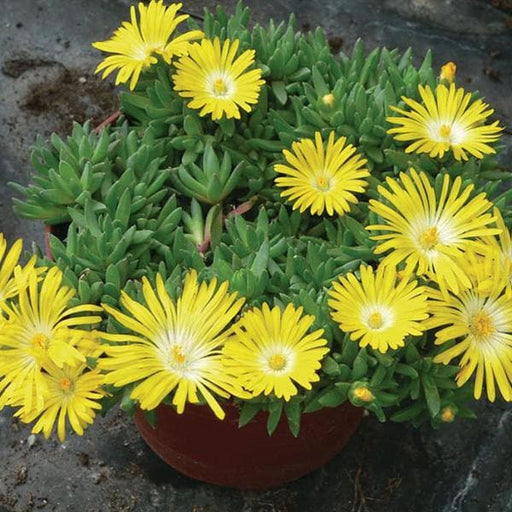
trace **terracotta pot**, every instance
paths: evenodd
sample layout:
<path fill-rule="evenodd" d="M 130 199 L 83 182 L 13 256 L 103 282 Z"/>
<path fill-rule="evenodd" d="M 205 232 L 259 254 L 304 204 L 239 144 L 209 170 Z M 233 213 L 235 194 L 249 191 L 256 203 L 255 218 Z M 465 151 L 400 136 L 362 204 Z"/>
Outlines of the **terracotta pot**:
<path fill-rule="evenodd" d="M 357 427 L 363 414 L 363 410 L 346 403 L 336 408 L 325 408 L 316 412 L 302 415 L 300 435 L 295 439 L 289 430 L 286 419 L 283 417 L 274 434 L 269 436 L 266 430 L 267 413 L 259 413 L 248 425 L 238 428 L 238 409 L 230 404 L 224 407 L 226 418 L 222 421 L 218 420 L 208 407 L 187 404 L 184 413 L 179 416 L 171 406 L 162 405 L 157 408 L 157 423 L 155 429 L 148 423 L 143 413 L 139 409 L 135 415 L 135 424 L 147 444 L 170 466 L 191 478 L 223 486 L 242 489 L 265 489 L 278 486 L 297 479 L 320 467 L 340 452 Z"/>
<path fill-rule="evenodd" d="M 148 423 L 143 413 L 138 409 L 135 415 L 135 424 L 146 443 L 171 467 L 192 478 L 210 483 L 238 489 L 265 489 L 275 487 L 297 479 L 319 468 L 339 453 L 355 431 L 363 415 L 364 409 L 354 407 L 348 402 L 336 408 L 326 408 L 302 416 L 300 434 L 296 439 L 290 432 L 286 418 L 282 418 L 274 434 L 269 436 L 266 429 L 267 413 L 260 413 L 246 426 L 238 428 L 239 411 L 233 404 L 223 405 L 227 417 L 221 422 L 208 407 L 187 404 L 184 413 L 179 416 L 171 406 L 162 405 L 157 408 L 157 423 L 155 429 Z M 49 244 L 49 233 L 53 234 L 63 240 L 67 233 L 68 224 L 46 226 L 46 255 L 53 260 Z"/>

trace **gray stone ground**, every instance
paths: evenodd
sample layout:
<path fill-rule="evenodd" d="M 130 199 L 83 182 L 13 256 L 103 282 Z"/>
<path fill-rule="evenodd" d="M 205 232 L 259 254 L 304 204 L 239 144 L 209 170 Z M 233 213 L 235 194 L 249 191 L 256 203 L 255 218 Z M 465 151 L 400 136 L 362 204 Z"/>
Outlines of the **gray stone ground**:
<path fill-rule="evenodd" d="M 394 424 L 379 424 L 373 417 L 365 418 L 350 443 L 339 456 L 321 469 L 295 483 L 265 492 L 239 492 L 192 481 L 162 464 L 140 439 L 130 421 L 116 411 L 99 420 L 82 439 L 73 435 L 63 444 L 29 437 L 29 429 L 15 422 L 7 411 L 0 413 L 0 512 L 34 510 L 70 511 L 283 512 L 300 511 L 333 512 L 512 512 L 512 408 L 503 403 L 477 405 L 480 416 L 475 422 L 459 422 L 437 431 Z M 30 173 L 29 148 L 37 134 L 67 133 L 73 118 L 81 122 L 90 117 L 98 120 L 116 108 L 112 87 L 93 78 L 92 71 L 100 55 L 88 45 L 91 41 L 105 39 L 127 14 L 130 0 L 0 0 L 0 177 L 0 228 L 10 241 L 23 235 L 28 249 L 32 241 L 41 244 L 42 230 L 39 224 L 20 220 L 13 216 L 8 181 L 27 182 Z M 427 48 L 433 48 L 436 67 L 451 59 L 458 63 L 458 82 L 481 91 L 508 128 L 504 138 L 508 148 L 502 155 L 503 165 L 512 167 L 512 2 L 508 0 L 301 0 L 249 1 L 254 20 L 265 23 L 270 16 L 282 20 L 295 11 L 300 28 L 323 26 L 334 43 L 349 52 L 357 36 L 366 39 L 369 49 L 379 44 L 404 50 L 410 45 L 420 60 Z M 201 15 L 203 5 L 212 6 L 216 1 L 189 0 L 184 7 L 191 13 Z M 232 10 L 235 0 L 219 2 Z"/>

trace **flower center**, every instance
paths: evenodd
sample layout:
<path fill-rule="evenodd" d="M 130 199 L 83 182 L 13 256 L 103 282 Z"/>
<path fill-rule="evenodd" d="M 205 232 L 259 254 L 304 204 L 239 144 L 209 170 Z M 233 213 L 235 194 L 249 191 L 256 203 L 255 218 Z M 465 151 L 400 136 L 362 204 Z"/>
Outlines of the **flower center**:
<path fill-rule="evenodd" d="M 432 249 L 439 243 L 439 232 L 436 226 L 434 226 L 429 228 L 422 233 L 420 237 L 420 243 L 423 248 L 427 250 Z"/>
<path fill-rule="evenodd" d="M 449 142 L 450 140 L 451 130 L 451 126 L 444 124 L 440 126 L 440 130 L 439 131 L 441 139 L 444 139 L 444 141 Z"/>
<path fill-rule="evenodd" d="M 161 48 L 161 44 L 159 48 L 157 46 L 145 43 L 146 44 L 140 44 L 138 48 L 134 49 L 133 56 L 134 58 L 142 63 L 144 67 L 148 67 L 157 60 L 151 55 L 154 53 L 162 53 Z"/>
<path fill-rule="evenodd" d="M 286 366 L 287 362 L 286 358 L 281 354 L 273 354 L 269 359 L 268 363 L 271 369 L 276 371 L 280 371 L 281 370 Z"/>
<path fill-rule="evenodd" d="M 213 86 L 213 91 L 216 96 L 224 97 L 227 95 L 228 89 L 226 82 L 221 78 L 218 78 L 214 81 Z"/>
<path fill-rule="evenodd" d="M 475 315 L 470 325 L 470 330 L 475 334 L 481 337 L 487 337 L 493 334 L 496 330 L 493 322 L 489 314 L 485 311 L 481 311 Z"/>
<path fill-rule="evenodd" d="M 315 185 L 318 190 L 323 192 L 327 192 L 331 187 L 331 180 L 327 177 L 322 175 L 315 177 Z"/>
<path fill-rule="evenodd" d="M 66 377 L 64 377 L 59 380 L 59 385 L 62 390 L 66 392 L 70 391 L 71 387 L 72 387 L 72 383 L 70 379 Z"/>
<path fill-rule="evenodd" d="M 377 312 L 373 312 L 369 317 L 368 320 L 368 326 L 372 329 L 378 329 L 382 327 L 383 323 L 383 319 L 381 313 Z"/>
<path fill-rule="evenodd" d="M 183 351 L 182 347 L 181 346 L 176 344 L 172 347 L 171 351 L 171 355 L 172 359 L 175 364 L 182 365 L 185 363 L 186 359 L 186 355 Z"/>
<path fill-rule="evenodd" d="M 41 333 L 37 333 L 33 336 L 32 341 L 32 346 L 36 348 L 40 348 L 41 349 L 46 350 L 48 346 L 48 337 L 45 335 Z"/>

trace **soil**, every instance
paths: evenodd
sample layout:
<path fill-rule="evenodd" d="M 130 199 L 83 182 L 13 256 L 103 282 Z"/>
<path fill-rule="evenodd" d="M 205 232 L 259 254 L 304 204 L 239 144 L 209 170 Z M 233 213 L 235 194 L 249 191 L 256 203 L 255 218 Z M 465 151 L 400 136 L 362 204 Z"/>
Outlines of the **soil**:
<path fill-rule="evenodd" d="M 14 59 L 5 63 L 1 71 L 10 73 L 10 76 L 19 76 L 27 70 L 42 66 L 59 66 L 60 70 L 53 79 L 33 84 L 21 103 L 20 107 L 33 115 L 40 115 L 50 112 L 57 118 L 62 120 L 61 124 L 54 129 L 59 133 L 69 133 L 74 122 L 81 124 L 88 120 L 95 126 L 105 119 L 106 113 L 117 111 L 119 103 L 112 83 L 102 80 L 98 75 L 94 75 L 81 69 L 67 69 L 58 63 L 48 61 L 25 59 Z"/>
<path fill-rule="evenodd" d="M 512 1 L 510 0 L 491 0 L 491 5 L 496 8 L 503 10 L 506 12 L 511 12 L 512 14 Z"/>

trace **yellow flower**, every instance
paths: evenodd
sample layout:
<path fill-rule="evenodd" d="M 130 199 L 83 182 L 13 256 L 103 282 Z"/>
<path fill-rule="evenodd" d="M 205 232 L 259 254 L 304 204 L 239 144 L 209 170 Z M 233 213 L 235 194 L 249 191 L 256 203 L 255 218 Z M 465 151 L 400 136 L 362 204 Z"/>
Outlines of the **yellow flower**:
<path fill-rule="evenodd" d="M 181 3 L 171 5 L 167 7 L 162 4 L 163 0 L 157 1 L 152 0 L 146 7 L 141 1 L 138 6 L 141 21 L 137 20 L 135 6 L 130 6 L 131 21 L 123 23 L 121 27 L 115 31 L 111 39 L 106 41 L 93 43 L 93 47 L 105 52 L 113 54 L 105 58 L 96 68 L 95 73 L 103 71 L 103 79 L 117 69 L 116 85 L 129 82 L 130 90 L 134 89 L 139 79 L 141 72 L 158 61 L 156 55 L 161 55 L 166 62 L 170 64 L 172 56 L 185 54 L 191 41 L 202 38 L 204 34 L 197 30 L 189 31 L 170 40 L 178 24 L 187 19 L 189 15 L 177 15 L 178 10 L 182 7 Z"/>
<path fill-rule="evenodd" d="M 21 290 L 19 294 L 19 304 L 3 305 L 8 317 L 0 332 L 0 408 L 11 403 L 13 397 L 19 390 L 23 390 L 24 404 L 29 411 L 34 407 L 33 400 L 38 408 L 43 406 L 46 383 L 42 374 L 42 369 L 51 363 L 61 367 L 66 364 L 71 366 L 79 364 L 85 360 L 84 354 L 75 347 L 91 334 L 74 327 L 94 324 L 101 321 L 101 317 L 96 315 L 76 315 L 83 313 L 96 313 L 101 311 L 100 307 L 88 304 L 67 308 L 69 300 L 74 296 L 74 290 L 61 285 L 62 273 L 58 268 L 54 267 L 48 271 L 39 289 L 38 283 L 39 277 L 37 270 L 33 269 L 28 278 L 28 288 Z"/>
<path fill-rule="evenodd" d="M 432 157 L 442 157 L 447 152 L 451 150 L 456 160 L 468 160 L 466 152 L 478 158 L 483 158 L 484 154 L 496 153 L 494 149 L 488 144 L 497 140 L 503 128 L 499 126 L 498 120 L 489 125 L 483 124 L 493 112 L 482 100 L 477 100 L 471 103 L 471 93 L 466 93 L 463 88 L 458 88 L 452 83 L 449 88 L 442 84 L 438 85 L 434 94 L 429 86 L 419 88 L 422 104 L 410 98 L 402 97 L 402 99 L 411 110 L 407 111 L 394 106 L 390 108 L 403 117 L 388 117 L 387 121 L 400 126 L 389 129 L 387 133 L 394 134 L 397 141 L 414 141 L 404 150 L 408 153 L 415 152 L 428 154 Z"/>
<path fill-rule="evenodd" d="M 466 256 L 466 264 L 473 270 L 469 273 L 472 287 L 457 294 L 444 295 L 437 290 L 430 290 L 430 309 L 432 316 L 426 323 L 429 329 L 442 328 L 436 332 L 436 344 L 441 345 L 453 341 L 446 349 L 434 358 L 434 362 L 448 364 L 452 359 L 462 356 L 459 363 L 461 370 L 456 378 L 458 386 L 463 386 L 476 371 L 474 391 L 475 398 L 480 398 L 485 378 L 485 386 L 489 400 L 494 402 L 496 394 L 495 382 L 504 399 L 508 401 L 512 400 L 512 304 L 510 300 L 508 278 L 497 258 L 489 257 L 483 258 L 470 252 Z M 484 282 L 484 290 L 480 291 Z"/>
<path fill-rule="evenodd" d="M 36 259 L 34 255 L 24 268 L 19 265 L 19 260 L 22 250 L 23 240 L 19 239 L 14 242 L 6 254 L 7 243 L 2 233 L 0 233 L 0 260 L 1 264 L 0 273 L 0 302 L 1 302 L 16 296 L 19 292 L 26 284 L 27 276 L 33 271 Z"/>
<path fill-rule="evenodd" d="M 79 435 L 83 435 L 84 429 L 94 422 L 96 410 L 102 409 L 99 400 L 106 394 L 102 387 L 104 379 L 99 370 L 88 370 L 85 364 L 74 366 L 65 365 L 61 368 L 54 364 L 50 363 L 46 366 L 46 372 L 41 375 L 45 383 L 44 406 L 39 408 L 22 407 L 14 414 L 27 424 L 37 420 L 31 432 L 36 433 L 43 432 L 45 438 L 49 438 L 56 422 L 59 441 L 64 442 L 66 435 L 66 420 L 74 431 Z M 15 396 L 13 406 L 21 399 Z"/>
<path fill-rule="evenodd" d="M 350 334 L 350 340 L 358 340 L 361 347 L 369 345 L 383 353 L 390 349 L 395 349 L 405 345 L 404 338 L 409 335 L 420 336 L 424 330 L 422 322 L 428 317 L 427 297 L 423 287 L 417 286 L 417 282 L 406 279 L 397 280 L 397 274 L 394 268 L 381 264 L 375 272 L 371 266 L 360 265 L 360 279 L 353 272 L 341 277 L 332 284 L 332 288 L 329 292 L 330 299 L 327 304 L 333 309 L 331 316 L 339 325 L 341 330 Z"/>
<path fill-rule="evenodd" d="M 143 278 L 143 294 L 146 306 L 132 299 L 126 293 L 122 294 L 121 303 L 129 314 L 122 313 L 109 306 L 104 306 L 109 314 L 133 333 L 131 334 L 103 334 L 104 339 L 118 343 L 105 347 L 106 358 L 100 359 L 100 367 L 107 371 L 106 382 L 119 387 L 132 383 L 136 383 L 130 397 L 139 401 L 141 409 L 154 409 L 174 390 L 173 403 L 177 408 L 178 413 L 182 413 L 186 402 L 198 403 L 200 396 L 206 401 L 218 418 L 223 419 L 225 415 L 212 393 L 227 398 L 238 391 L 239 387 L 231 376 L 227 375 L 221 363 L 221 349 L 226 337 L 224 330 L 242 307 L 244 299 L 236 300 L 236 294 L 227 294 L 228 283 L 224 282 L 218 287 L 215 279 L 209 284 L 204 283 L 198 284 L 196 271 L 191 271 L 185 278 L 183 291 L 176 303 L 169 297 L 160 274 L 156 280 L 156 295 L 147 279 Z"/>
<path fill-rule="evenodd" d="M 411 169 L 410 174 L 400 173 L 400 180 L 387 178 L 388 189 L 382 186 L 377 187 L 379 192 L 390 204 L 370 199 L 370 209 L 383 218 L 383 224 L 371 225 L 365 229 L 376 231 L 385 231 L 389 233 L 372 236 L 373 240 L 383 241 L 374 249 L 377 255 L 393 250 L 383 259 L 383 263 L 396 267 L 403 260 L 406 264 L 406 274 L 415 271 L 418 275 L 435 278 L 442 290 L 447 288 L 457 293 L 460 288 L 470 287 L 470 282 L 459 259 L 468 248 L 483 245 L 475 238 L 499 233 L 499 229 L 488 227 L 496 219 L 488 211 L 492 206 L 483 193 L 469 199 L 474 186 L 470 185 L 462 190 L 462 179 L 458 176 L 452 183 L 448 175 L 444 175 L 440 194 L 437 194 L 425 173 Z"/>
<path fill-rule="evenodd" d="M 320 132 L 315 132 L 315 140 L 307 139 L 292 143 L 292 152 L 284 149 L 283 154 L 289 165 L 279 164 L 275 165 L 275 171 L 286 176 L 275 178 L 276 185 L 285 189 L 280 195 L 294 202 L 293 209 L 300 209 L 301 213 L 309 208 L 312 214 L 320 215 L 326 210 L 329 215 L 337 214 L 341 215 L 350 210 L 350 204 L 356 204 L 358 200 L 354 193 L 363 193 L 367 186 L 366 178 L 371 173 L 363 166 L 368 162 L 356 153 L 356 148 L 350 144 L 346 145 L 346 137 L 334 140 L 335 134 L 331 131 L 325 149 Z"/>
<path fill-rule="evenodd" d="M 303 307 L 296 309 L 290 303 L 283 312 L 276 306 L 271 310 L 265 302 L 261 309 L 254 308 L 245 312 L 241 318 L 232 328 L 232 334 L 226 343 L 223 352 L 225 357 L 223 362 L 228 371 L 236 376 L 240 384 L 254 396 L 273 393 L 279 398 L 283 397 L 287 401 L 298 392 L 295 382 L 306 389 L 311 389 L 311 383 L 320 380 L 316 372 L 321 366 L 320 361 L 328 351 L 327 342 L 322 337 L 323 329 L 307 333 L 314 320 L 313 316 L 303 314 Z"/>
<path fill-rule="evenodd" d="M 176 91 L 184 98 L 191 98 L 187 105 L 190 109 L 200 109 L 200 116 L 211 114 L 214 121 L 223 117 L 240 119 L 239 107 L 247 112 L 251 111 L 251 105 L 256 104 L 258 100 L 260 89 L 264 82 L 261 78 L 261 69 L 246 70 L 254 61 L 255 50 L 247 50 L 235 58 L 239 45 L 239 41 L 235 40 L 231 43 L 228 38 L 222 45 L 218 37 L 212 41 L 204 39 L 199 43 L 194 43 L 189 47 L 188 55 L 181 58 L 174 64 L 178 72 L 173 76 Z"/>
<path fill-rule="evenodd" d="M 494 208 L 493 213 L 496 220 L 496 226 L 500 231 L 497 238 L 493 236 L 483 237 L 481 240 L 488 255 L 494 255 L 499 261 L 502 267 L 502 271 L 506 274 L 509 283 L 512 285 L 512 243 L 511 234 L 504 221 L 498 208 Z"/>

